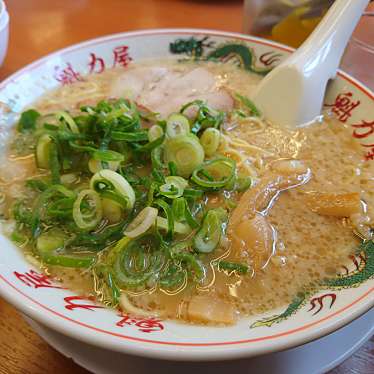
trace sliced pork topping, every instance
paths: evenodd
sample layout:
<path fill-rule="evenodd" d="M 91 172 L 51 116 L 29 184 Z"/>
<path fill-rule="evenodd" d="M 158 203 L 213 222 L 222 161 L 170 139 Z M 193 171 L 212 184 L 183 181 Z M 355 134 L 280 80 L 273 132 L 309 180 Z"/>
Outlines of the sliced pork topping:
<path fill-rule="evenodd" d="M 113 84 L 111 90 L 111 95 L 115 97 L 123 97 L 124 95 L 134 100 L 139 104 L 155 112 L 158 112 L 164 118 L 170 114 L 179 110 L 181 106 L 187 102 L 200 99 L 206 101 L 208 105 L 215 109 L 227 111 L 231 110 L 233 106 L 233 100 L 229 94 L 219 85 L 214 75 L 204 68 L 199 67 L 187 72 L 181 72 L 166 68 L 152 67 L 141 67 L 130 69 L 120 76 Z"/>

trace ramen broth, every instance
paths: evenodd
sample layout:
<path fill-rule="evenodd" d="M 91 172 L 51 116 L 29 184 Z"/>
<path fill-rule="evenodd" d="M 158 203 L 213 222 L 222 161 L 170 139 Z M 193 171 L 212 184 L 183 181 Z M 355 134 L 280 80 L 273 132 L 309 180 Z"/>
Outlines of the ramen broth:
<path fill-rule="evenodd" d="M 374 222 L 374 196 L 373 165 L 362 161 L 360 150 L 347 127 L 333 118 L 329 113 L 325 113 L 324 120 L 295 131 L 286 130 L 261 118 L 250 116 L 244 119 L 232 115 L 227 117 L 221 128 L 221 136 L 217 153 L 236 161 L 237 171 L 252 178 L 252 185 L 244 192 L 226 190 L 206 193 L 203 202 L 205 209 L 224 207 L 229 213 L 226 232 L 213 252 L 199 256 L 207 272 L 200 283 L 187 282 L 174 293 L 157 287 L 139 290 L 124 289 L 118 306 L 127 312 L 140 315 L 151 315 L 203 324 L 233 324 L 238 318 L 267 311 L 290 303 L 297 293 L 325 278 L 330 278 L 341 272 L 347 257 L 356 250 L 362 238 L 369 238 Z M 113 69 L 100 74 L 87 76 L 84 81 L 61 87 L 42 98 L 32 106 L 43 115 L 62 110 L 69 111 L 71 115 L 77 115 L 82 105 L 92 105 L 112 97 L 124 70 Z M 48 171 L 36 167 L 34 153 L 26 138 L 22 147 L 10 146 L 8 160 L 0 166 L 1 190 L 5 196 L 1 206 L 8 226 L 4 225 L 7 231 L 12 222 L 11 207 L 15 200 L 28 194 L 28 199 L 34 199 L 40 192 L 30 192 L 24 184 L 27 179 L 48 175 Z M 230 64 L 154 61 L 131 65 L 130 69 L 145 68 L 154 66 L 166 68 L 173 72 L 186 73 L 202 67 L 214 76 L 216 86 L 233 98 L 237 92 L 248 98 L 261 78 Z M 70 268 L 41 263 L 42 269 L 77 292 L 92 295 L 105 302 L 99 285 L 90 269 Z M 216 266 L 219 259 L 244 264 L 249 268 L 245 274 Z M 38 256 L 34 256 L 29 242 L 22 246 L 29 260 L 39 262 Z M 87 175 L 82 175 L 80 180 L 73 181 L 72 185 L 87 184 Z M 138 167 L 139 174 L 149 175 L 149 166 Z"/>

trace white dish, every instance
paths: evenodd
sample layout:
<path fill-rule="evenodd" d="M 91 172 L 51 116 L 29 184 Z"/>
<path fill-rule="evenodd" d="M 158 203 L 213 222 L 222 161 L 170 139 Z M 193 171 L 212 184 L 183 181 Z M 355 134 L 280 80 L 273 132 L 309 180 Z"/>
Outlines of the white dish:
<path fill-rule="evenodd" d="M 117 374 L 131 372 L 138 374 L 148 374 L 151 370 L 153 374 L 171 373 L 188 374 L 192 372 L 200 372 L 205 371 L 223 374 L 228 371 L 242 373 L 271 374 L 315 374 L 324 373 L 339 365 L 363 345 L 374 333 L 374 310 L 371 310 L 347 326 L 325 337 L 299 347 L 281 352 L 273 353 L 250 359 L 222 362 L 190 363 L 186 362 L 182 363 L 147 359 L 117 353 L 83 344 L 47 328 L 27 318 L 26 319 L 34 330 L 55 349 L 81 366 L 95 374 Z"/>

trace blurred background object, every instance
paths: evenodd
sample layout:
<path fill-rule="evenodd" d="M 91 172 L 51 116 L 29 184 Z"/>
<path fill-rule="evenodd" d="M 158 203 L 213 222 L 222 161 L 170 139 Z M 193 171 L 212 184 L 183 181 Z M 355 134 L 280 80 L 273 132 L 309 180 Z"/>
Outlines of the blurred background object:
<path fill-rule="evenodd" d="M 7 51 L 9 34 L 9 16 L 5 6 L 4 2 L 0 0 L 0 66 L 1 66 L 4 60 Z"/>
<path fill-rule="evenodd" d="M 335 0 L 244 0 L 244 32 L 250 34 L 270 39 L 297 48 L 309 35 L 314 29 Z"/>
<path fill-rule="evenodd" d="M 266 38 L 291 46 L 295 48 L 299 47 L 314 29 L 335 0 L 244 0 L 244 24 L 243 29 L 244 33 Z M 374 75 L 373 71 L 374 63 L 374 1 L 371 1 L 352 37 L 347 48 L 341 64 L 341 69 L 345 71 L 364 83 L 374 91 Z"/>
<path fill-rule="evenodd" d="M 363 16 L 352 37 L 345 52 L 341 65 L 341 69 L 350 74 L 357 79 L 363 82 L 369 88 L 374 91 L 374 2 L 372 1 L 369 5 L 366 12 Z"/>

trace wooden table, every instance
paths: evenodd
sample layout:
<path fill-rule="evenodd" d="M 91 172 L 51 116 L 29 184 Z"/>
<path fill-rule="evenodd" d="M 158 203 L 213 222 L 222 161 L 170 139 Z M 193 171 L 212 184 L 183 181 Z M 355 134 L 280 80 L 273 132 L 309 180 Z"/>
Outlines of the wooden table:
<path fill-rule="evenodd" d="M 242 21 L 242 2 L 234 0 L 205 0 L 39 0 L 7 0 L 7 4 L 11 21 L 9 50 L 4 64 L 0 69 L 0 80 L 36 59 L 50 52 L 81 41 L 103 35 L 137 29 L 164 27 L 191 27 L 221 29 L 229 31 L 241 31 Z M 51 348 L 31 330 L 14 308 L 0 298 L 0 374 L 26 374 L 59 373 L 82 374 L 87 372 Z M 374 338 L 350 358 L 330 374 L 365 374 L 374 373 Z"/>

